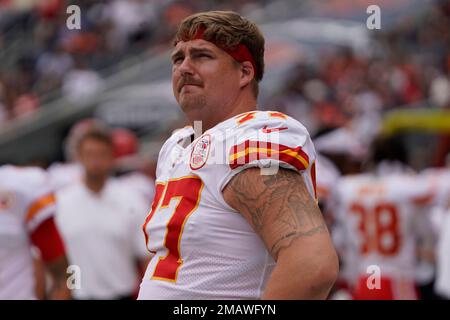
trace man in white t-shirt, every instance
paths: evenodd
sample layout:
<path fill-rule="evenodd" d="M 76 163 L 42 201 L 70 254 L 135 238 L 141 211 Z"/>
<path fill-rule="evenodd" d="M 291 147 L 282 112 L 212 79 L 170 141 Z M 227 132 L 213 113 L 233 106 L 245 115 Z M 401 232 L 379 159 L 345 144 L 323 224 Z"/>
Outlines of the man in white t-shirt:
<path fill-rule="evenodd" d="M 143 201 L 148 204 L 148 209 L 150 209 L 150 205 L 154 195 L 155 189 L 154 172 L 156 169 L 156 164 L 157 156 L 152 158 L 146 157 L 145 158 L 139 154 L 139 142 L 138 138 L 134 132 L 125 128 L 117 128 L 113 130 L 112 135 L 114 150 L 116 175 L 119 181 L 123 183 L 128 188 L 141 196 Z"/>
<path fill-rule="evenodd" d="M 141 228 L 148 206 L 142 199 L 123 184 L 110 177 L 114 162 L 111 134 L 108 129 L 100 125 L 95 125 L 85 132 L 78 142 L 78 149 L 79 160 L 84 170 L 84 176 L 82 181 L 66 187 L 57 193 L 57 222 L 65 241 L 70 262 L 79 267 L 80 275 L 79 287 L 73 290 L 73 296 L 77 299 L 125 299 L 134 298 L 138 288 L 139 272 L 148 259 Z"/>

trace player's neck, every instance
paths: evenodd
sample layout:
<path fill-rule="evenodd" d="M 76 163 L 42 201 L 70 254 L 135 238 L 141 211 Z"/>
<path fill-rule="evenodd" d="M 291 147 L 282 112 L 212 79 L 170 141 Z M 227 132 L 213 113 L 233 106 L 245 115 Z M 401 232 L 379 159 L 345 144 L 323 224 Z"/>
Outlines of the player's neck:
<path fill-rule="evenodd" d="M 94 193 L 100 193 L 103 189 L 105 185 L 108 178 L 109 177 L 101 177 L 103 178 L 97 177 L 93 177 L 85 176 L 84 181 L 85 184 L 88 189 Z"/>
<path fill-rule="evenodd" d="M 221 110 L 217 110 L 217 112 L 209 112 L 197 115 L 193 117 L 189 117 L 191 125 L 197 130 L 201 130 L 201 134 L 208 130 L 214 127 L 218 124 L 233 117 L 243 113 L 251 111 L 256 110 L 257 106 L 257 100 L 252 96 L 238 99 L 230 106 L 224 106 Z M 200 121 L 201 125 L 201 128 L 198 127 L 195 122 Z"/>

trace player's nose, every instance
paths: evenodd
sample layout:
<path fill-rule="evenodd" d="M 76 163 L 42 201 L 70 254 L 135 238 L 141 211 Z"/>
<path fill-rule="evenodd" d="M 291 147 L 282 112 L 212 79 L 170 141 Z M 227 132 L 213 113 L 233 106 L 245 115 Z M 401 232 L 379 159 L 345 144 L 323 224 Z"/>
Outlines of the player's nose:
<path fill-rule="evenodd" d="M 181 63 L 178 67 L 178 72 L 180 72 L 180 75 L 184 76 L 185 75 L 192 75 L 194 72 L 193 65 L 191 60 L 189 57 L 185 57 Z"/>

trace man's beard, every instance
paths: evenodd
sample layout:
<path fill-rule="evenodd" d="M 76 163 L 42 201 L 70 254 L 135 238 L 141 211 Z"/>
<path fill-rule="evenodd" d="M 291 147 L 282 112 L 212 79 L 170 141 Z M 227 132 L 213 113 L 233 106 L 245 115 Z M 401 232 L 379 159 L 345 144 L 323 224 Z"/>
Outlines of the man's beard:
<path fill-rule="evenodd" d="M 194 112 L 196 113 L 203 110 L 206 105 L 206 99 L 204 95 L 198 95 L 194 97 L 188 97 L 190 98 L 180 100 L 180 106 L 183 112 L 188 115 Z"/>

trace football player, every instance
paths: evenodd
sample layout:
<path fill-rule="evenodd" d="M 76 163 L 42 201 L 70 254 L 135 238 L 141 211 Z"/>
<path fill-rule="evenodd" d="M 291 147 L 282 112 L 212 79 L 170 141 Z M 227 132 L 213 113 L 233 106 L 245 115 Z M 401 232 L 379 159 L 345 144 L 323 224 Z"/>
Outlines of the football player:
<path fill-rule="evenodd" d="M 54 222 L 55 198 L 49 187 L 50 183 L 43 170 L 36 168 L 23 168 L 8 165 L 0 167 L 0 299 L 36 299 L 34 262 L 33 247 L 37 248 L 41 259 L 51 275 L 53 284 L 48 297 L 52 299 L 65 299 L 70 297 L 70 293 L 66 283 L 67 262 L 63 243 Z"/>
<path fill-rule="evenodd" d="M 344 260 L 348 257 L 355 286 L 353 293 L 355 299 L 418 299 L 415 281 L 417 244 L 420 239 L 425 243 L 433 243 L 433 233 L 430 216 L 427 211 L 433 195 L 429 185 L 420 181 L 415 173 L 406 164 L 406 153 L 398 139 L 380 138 L 374 142 L 371 156 L 370 169 L 367 173 L 345 176 L 338 181 L 333 195 L 336 221 L 337 219 L 336 231 L 345 236 L 345 240 L 339 246 L 345 247 Z"/>
<path fill-rule="evenodd" d="M 264 38 L 255 24 L 233 12 L 213 11 L 195 14 L 182 21 L 176 34 L 172 56 L 172 79 L 175 98 L 193 126 L 199 121 L 204 131 L 196 135 L 192 125 L 175 132 L 162 147 L 158 160 L 155 196 L 151 211 L 143 225 L 148 248 L 154 255 L 148 266 L 140 288 L 139 299 L 326 299 L 338 273 L 337 256 L 324 220 L 317 204 L 315 181 L 315 151 L 307 130 L 297 121 L 279 112 L 257 111 L 258 82 L 262 79 L 264 70 Z"/>

